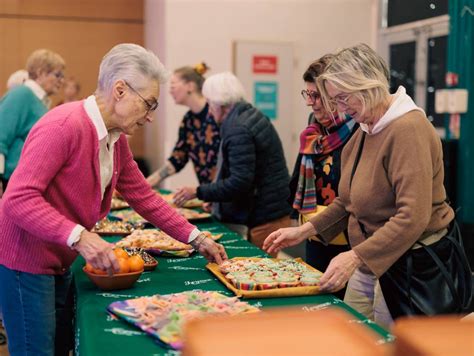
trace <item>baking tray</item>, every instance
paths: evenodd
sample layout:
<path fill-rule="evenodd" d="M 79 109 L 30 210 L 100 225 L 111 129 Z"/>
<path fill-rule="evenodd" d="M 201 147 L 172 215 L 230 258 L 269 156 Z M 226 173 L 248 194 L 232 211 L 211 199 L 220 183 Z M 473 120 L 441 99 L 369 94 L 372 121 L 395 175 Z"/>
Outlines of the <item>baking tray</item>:
<path fill-rule="evenodd" d="M 254 290 L 254 291 L 238 289 L 228 281 L 220 270 L 218 264 L 214 263 L 210 263 L 205 266 L 213 274 L 230 290 L 238 297 L 247 298 L 275 298 L 280 297 L 303 296 L 320 294 L 319 286 L 303 286 L 262 290 Z M 321 272 L 306 263 L 300 258 L 293 259 L 304 265 L 309 269 L 321 273 Z M 260 260 L 263 258 L 241 257 L 235 257 L 234 260 L 250 259 L 251 260 Z M 271 259 L 275 261 L 280 259 Z"/>

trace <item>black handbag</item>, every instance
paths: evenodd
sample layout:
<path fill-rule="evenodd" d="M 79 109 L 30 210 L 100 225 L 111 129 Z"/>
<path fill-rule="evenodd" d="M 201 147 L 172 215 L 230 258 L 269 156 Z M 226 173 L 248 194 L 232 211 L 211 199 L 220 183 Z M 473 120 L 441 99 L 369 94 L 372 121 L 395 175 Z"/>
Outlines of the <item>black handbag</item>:
<path fill-rule="evenodd" d="M 417 249 L 410 249 L 397 260 L 379 279 L 380 284 L 385 301 L 393 319 L 403 316 L 418 315 L 430 315 L 460 313 L 467 312 L 472 299 L 472 273 L 463 247 L 460 229 L 455 219 L 448 234 L 433 244 L 427 245 L 421 242 L 416 242 L 414 246 L 419 245 Z M 351 174 L 350 187 L 360 159 L 365 139 L 365 133 L 363 133 Z M 368 238 L 364 225 L 359 222 L 360 227 L 366 238 Z"/>

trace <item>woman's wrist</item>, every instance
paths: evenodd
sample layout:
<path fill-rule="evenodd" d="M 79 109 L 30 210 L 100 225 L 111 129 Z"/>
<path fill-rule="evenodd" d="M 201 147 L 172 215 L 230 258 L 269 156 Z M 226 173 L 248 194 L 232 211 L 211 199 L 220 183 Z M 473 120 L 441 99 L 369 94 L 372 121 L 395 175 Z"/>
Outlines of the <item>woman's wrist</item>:
<path fill-rule="evenodd" d="M 316 231 L 314 227 L 310 222 L 306 222 L 306 223 L 300 226 L 299 225 L 300 235 L 301 235 L 305 238 L 308 238 L 316 235 Z"/>

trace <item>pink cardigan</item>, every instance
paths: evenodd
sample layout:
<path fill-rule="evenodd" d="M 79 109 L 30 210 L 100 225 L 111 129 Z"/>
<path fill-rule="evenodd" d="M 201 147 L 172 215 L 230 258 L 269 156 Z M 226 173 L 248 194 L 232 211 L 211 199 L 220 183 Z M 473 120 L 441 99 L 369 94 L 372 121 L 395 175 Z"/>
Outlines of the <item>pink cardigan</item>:
<path fill-rule="evenodd" d="M 40 274 L 63 274 L 78 255 L 67 244 L 67 239 L 74 227 L 79 224 L 90 230 L 98 220 L 105 217 L 110 208 L 112 192 L 117 189 L 134 209 L 149 221 L 180 241 L 187 242 L 189 236 L 194 227 L 183 218 L 151 189 L 134 161 L 125 136 L 123 134 L 114 146 L 114 172 L 111 183 L 107 188 L 102 201 L 100 191 L 99 146 L 96 129 L 84 110 L 83 101 L 60 106 L 47 113 L 32 129 L 25 143 L 19 163 L 10 180 L 8 188 L 0 202 L 0 264 L 14 270 Z"/>

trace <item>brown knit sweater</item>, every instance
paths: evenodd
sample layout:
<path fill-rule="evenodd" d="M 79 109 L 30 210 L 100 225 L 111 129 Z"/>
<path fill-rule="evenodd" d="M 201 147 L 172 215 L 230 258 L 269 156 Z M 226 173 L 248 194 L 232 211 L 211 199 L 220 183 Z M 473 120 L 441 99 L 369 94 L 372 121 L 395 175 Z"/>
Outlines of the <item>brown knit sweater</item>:
<path fill-rule="evenodd" d="M 339 197 L 323 212 L 310 220 L 322 240 L 329 242 L 343 230 L 348 229 L 351 247 L 373 273 L 379 277 L 426 232 L 434 232 L 447 227 L 454 217 L 454 212 L 445 201 L 446 193 L 443 185 L 444 173 L 441 142 L 432 125 L 420 111 L 410 111 L 376 134 L 366 136 L 361 158 L 354 176 L 351 190 L 349 186 L 350 177 L 363 132 L 359 129 L 347 143 L 342 154 L 341 180 L 339 186 Z M 367 240 L 361 230 L 358 220 L 362 223 L 369 237 Z"/>

